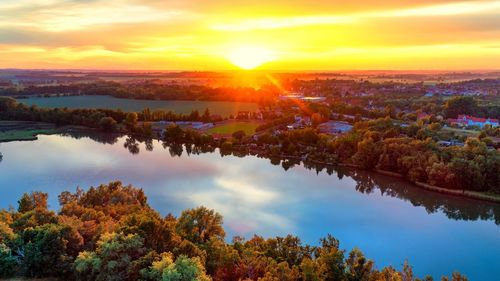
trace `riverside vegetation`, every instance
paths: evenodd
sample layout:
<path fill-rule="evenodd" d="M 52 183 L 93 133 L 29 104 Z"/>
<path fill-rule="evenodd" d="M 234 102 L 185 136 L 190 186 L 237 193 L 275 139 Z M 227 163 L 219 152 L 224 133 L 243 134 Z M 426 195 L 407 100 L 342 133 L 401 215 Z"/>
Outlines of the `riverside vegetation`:
<path fill-rule="evenodd" d="M 230 153 L 234 151 L 240 154 L 254 154 L 271 158 L 278 158 L 292 161 L 303 160 L 326 164 L 340 164 L 356 166 L 363 169 L 387 171 L 401 176 L 413 182 L 422 183 L 453 190 L 464 190 L 487 193 L 484 197 L 496 200 L 500 191 L 500 151 L 488 147 L 490 139 L 484 134 L 466 139 L 464 147 L 440 147 L 433 138 L 441 128 L 436 122 L 427 127 L 416 124 L 401 126 L 389 117 L 356 122 L 352 131 L 339 137 L 334 137 L 320 133 L 313 127 L 289 131 L 284 130 L 277 134 L 266 132 L 267 128 L 285 127 L 292 118 L 286 117 L 274 120 L 257 128 L 258 135 L 248 136 L 242 131 L 235 132 L 230 139 L 214 139 L 211 135 L 190 129 L 183 129 L 175 125 L 168 125 L 161 135 L 154 133 L 150 121 L 159 120 L 186 120 L 207 121 L 212 118 L 208 110 L 201 115 L 196 111 L 187 116 L 175 114 L 171 112 L 150 112 L 146 110 L 140 113 L 125 113 L 118 110 L 89 109 L 83 110 L 55 109 L 41 109 L 17 103 L 12 98 L 0 98 L 0 120 L 11 120 L 41 121 L 64 125 L 81 125 L 109 132 L 117 131 L 140 137 L 159 137 L 171 143 L 195 145 L 212 149 L 219 148 L 223 151 Z"/>
<path fill-rule="evenodd" d="M 389 266 L 380 269 L 358 249 L 347 252 L 341 248 L 338 240 L 329 235 L 320 240 L 319 246 L 303 245 L 299 238 L 291 235 L 266 239 L 256 235 L 248 240 L 235 236 L 230 243 L 226 242 L 222 216 L 215 211 L 202 207 L 186 210 L 177 218 L 170 214 L 164 217 L 150 207 L 142 190 L 131 186 L 124 186 L 118 181 L 90 188 L 86 191 L 77 188 L 75 192 L 62 192 L 59 196 L 60 209 L 57 213 L 47 208 L 48 195 L 41 192 L 26 193 L 19 199 L 17 209 L 0 210 L 0 276 L 50 277 L 80 280 L 251 280 L 269 281 L 280 280 L 428 280 L 434 280 L 430 276 L 420 279 L 414 276 L 411 265 L 404 261 L 401 271 Z M 463 281 L 467 278 L 454 272 L 451 278 L 444 276 L 441 280 Z"/>

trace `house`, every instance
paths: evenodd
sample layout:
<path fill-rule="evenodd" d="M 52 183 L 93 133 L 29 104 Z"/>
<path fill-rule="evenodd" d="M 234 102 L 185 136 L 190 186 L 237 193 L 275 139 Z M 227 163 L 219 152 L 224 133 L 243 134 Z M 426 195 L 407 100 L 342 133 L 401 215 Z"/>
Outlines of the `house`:
<path fill-rule="evenodd" d="M 451 125 L 466 126 L 477 126 L 481 128 L 482 128 L 486 125 L 491 125 L 489 126 L 495 127 L 499 126 L 499 121 L 498 119 L 488 118 L 483 118 L 475 117 L 467 115 L 459 115 L 457 119 L 448 119 L 448 121 Z"/>

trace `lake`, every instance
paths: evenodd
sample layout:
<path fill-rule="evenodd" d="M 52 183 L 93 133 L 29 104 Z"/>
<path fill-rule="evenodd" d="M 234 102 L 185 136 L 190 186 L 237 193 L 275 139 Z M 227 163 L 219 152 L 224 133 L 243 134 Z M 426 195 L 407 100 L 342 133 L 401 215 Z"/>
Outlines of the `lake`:
<path fill-rule="evenodd" d="M 224 117 L 231 115 L 235 115 L 240 111 L 257 111 L 258 105 L 254 103 L 215 101 L 193 101 L 171 100 L 166 101 L 160 100 L 146 100 L 124 99 L 107 96 L 64 96 L 60 97 L 33 97 L 16 100 L 29 106 L 34 105 L 44 108 L 62 108 L 66 107 L 72 109 L 98 108 L 109 109 L 120 109 L 127 112 L 139 112 L 146 108 L 153 110 L 160 110 L 171 111 L 180 114 L 188 114 L 197 109 L 202 114 L 209 107 L 211 114 L 218 114 Z"/>
<path fill-rule="evenodd" d="M 500 205 L 428 192 L 398 179 L 355 170 L 309 169 L 303 165 L 297 165 L 286 170 L 275 161 L 253 157 L 221 156 L 219 152 L 190 155 L 173 148 L 165 148 L 158 142 L 130 145 L 131 141 L 125 137 L 116 138 L 104 135 L 86 136 L 41 135 L 37 141 L 0 143 L 3 160 L 0 164 L 0 208 L 13 207 L 24 192 L 39 190 L 49 193 L 49 204 L 52 209 L 58 210 L 57 195 L 64 190 L 74 191 L 77 186 L 85 188 L 118 179 L 124 183 L 145 189 L 149 204 L 164 215 L 170 212 L 178 216 L 182 210 L 203 205 L 223 214 L 228 241 L 235 235 L 250 237 L 255 233 L 267 237 L 291 234 L 299 236 L 303 242 L 316 245 L 319 239 L 329 233 L 340 239 L 341 247 L 348 250 L 358 246 L 380 268 L 391 264 L 399 269 L 406 258 L 414 268 L 414 272 L 421 277 L 427 272 L 437 278 L 457 270 L 474 280 L 493 280 L 500 276 Z"/>

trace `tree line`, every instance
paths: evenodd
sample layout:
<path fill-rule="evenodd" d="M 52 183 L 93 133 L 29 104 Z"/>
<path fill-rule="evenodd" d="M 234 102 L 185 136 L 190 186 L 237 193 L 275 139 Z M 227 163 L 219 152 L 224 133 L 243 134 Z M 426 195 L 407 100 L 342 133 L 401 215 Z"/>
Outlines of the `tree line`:
<path fill-rule="evenodd" d="M 153 81 L 147 81 L 136 83 L 121 83 L 110 81 L 100 81 L 89 83 L 75 83 L 67 85 L 51 85 L 29 86 L 22 89 L 10 88 L 4 89 L 0 89 L 0 95 L 9 96 L 24 96 L 37 95 L 37 96 L 66 94 L 73 95 L 106 95 L 120 98 L 135 99 L 158 100 L 192 100 L 215 101 L 229 101 L 267 103 L 279 94 L 274 87 L 264 86 L 259 89 L 255 89 L 250 87 L 218 87 L 216 88 L 203 85 L 189 84 L 160 84 Z"/>

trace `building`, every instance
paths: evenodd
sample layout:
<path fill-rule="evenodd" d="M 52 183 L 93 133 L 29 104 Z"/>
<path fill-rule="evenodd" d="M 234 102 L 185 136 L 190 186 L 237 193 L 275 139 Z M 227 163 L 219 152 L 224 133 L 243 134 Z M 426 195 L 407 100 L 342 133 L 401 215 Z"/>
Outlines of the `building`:
<path fill-rule="evenodd" d="M 486 125 L 491 125 L 489 126 L 495 127 L 499 126 L 499 121 L 498 119 L 488 118 L 483 118 L 475 117 L 467 115 L 459 115 L 457 119 L 448 119 L 448 121 L 451 125 L 466 126 L 477 126 L 481 128 L 482 128 Z"/>
<path fill-rule="evenodd" d="M 346 122 L 338 121 L 334 121 L 330 120 L 330 121 L 323 123 L 318 126 L 318 128 L 321 133 L 330 134 L 340 134 L 345 133 L 351 130 L 353 126 L 350 124 Z"/>

